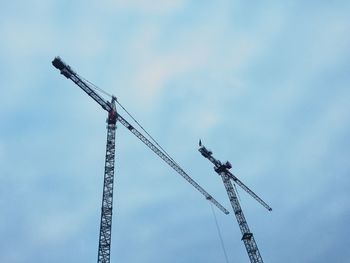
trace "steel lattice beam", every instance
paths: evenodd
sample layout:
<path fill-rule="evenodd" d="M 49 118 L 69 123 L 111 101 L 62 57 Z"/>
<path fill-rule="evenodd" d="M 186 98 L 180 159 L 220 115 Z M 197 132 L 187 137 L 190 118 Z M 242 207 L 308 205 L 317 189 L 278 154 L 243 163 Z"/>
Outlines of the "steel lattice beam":
<path fill-rule="evenodd" d="M 136 137 L 140 140 L 156 154 L 162 159 L 179 174 L 185 179 L 201 193 L 207 200 L 211 202 L 217 207 L 225 214 L 229 214 L 229 212 L 214 198 L 206 191 L 195 181 L 172 159 L 170 158 L 165 154 L 135 128 L 121 116 L 119 115 L 118 114 L 117 120 L 133 133 Z"/>
<path fill-rule="evenodd" d="M 245 218 L 237 197 L 232 184 L 228 175 L 224 172 L 220 172 L 219 174 L 221 177 L 228 195 L 230 202 L 237 220 L 240 230 L 242 234 L 242 241 L 243 241 L 251 263 L 263 263 L 263 260 L 261 256 L 256 243 L 253 235 L 250 231 L 248 224 Z"/>
<path fill-rule="evenodd" d="M 114 170 L 115 156 L 115 142 L 116 124 L 112 122 L 107 124 L 107 139 L 106 150 L 105 165 L 104 180 L 103 193 L 101 213 L 100 228 L 99 240 L 98 255 L 98 263 L 109 263 L 110 261 L 111 232 L 112 224 L 113 193 Z"/>

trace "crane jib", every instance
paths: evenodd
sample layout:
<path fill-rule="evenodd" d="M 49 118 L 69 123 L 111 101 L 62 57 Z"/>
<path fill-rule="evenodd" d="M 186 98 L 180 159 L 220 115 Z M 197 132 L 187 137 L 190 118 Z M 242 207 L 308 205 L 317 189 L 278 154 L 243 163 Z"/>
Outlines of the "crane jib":
<path fill-rule="evenodd" d="M 214 169 L 219 175 L 222 171 L 223 172 L 228 176 L 228 178 L 232 180 L 244 190 L 252 197 L 268 210 L 272 212 L 272 208 L 257 195 L 248 187 L 229 171 L 229 169 L 233 167 L 232 166 L 227 160 L 227 162 L 223 164 L 212 156 L 212 152 L 206 148 L 201 144 L 199 150 L 200 153 L 207 159 L 214 164 Z"/>
<path fill-rule="evenodd" d="M 100 95 L 95 92 L 89 84 L 74 71 L 59 57 L 55 57 L 52 62 L 53 66 L 59 70 L 62 75 L 71 80 L 85 92 L 101 106 L 105 110 L 109 113 L 108 123 L 113 124 L 115 120 L 115 116 L 111 116 L 110 113 L 116 114 L 118 120 L 137 137 L 147 146 L 170 166 L 179 174 L 183 177 L 199 191 L 205 198 L 211 202 L 226 214 L 230 213 L 217 201 L 208 193 L 196 182 L 177 164 L 152 143 L 136 129 L 117 113 L 114 108 L 111 102 L 104 100 Z M 114 98 L 112 96 L 112 103 Z"/>
<path fill-rule="evenodd" d="M 120 115 L 118 113 L 118 121 L 121 123 L 129 130 L 156 154 L 162 159 L 179 174 L 183 177 L 192 185 L 203 195 L 204 195 L 207 200 L 211 202 L 220 209 L 223 213 L 228 214 L 230 212 L 226 209 L 215 199 L 208 193 L 195 181 L 178 165 L 172 160 L 168 157 L 157 147 L 144 136 L 135 128 L 129 123 Z"/>

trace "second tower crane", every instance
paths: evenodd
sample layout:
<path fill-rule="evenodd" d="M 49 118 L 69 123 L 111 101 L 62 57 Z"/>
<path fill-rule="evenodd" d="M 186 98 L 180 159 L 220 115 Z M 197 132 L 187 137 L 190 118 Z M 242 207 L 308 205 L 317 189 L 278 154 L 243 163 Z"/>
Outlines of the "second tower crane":
<path fill-rule="evenodd" d="M 214 169 L 216 173 L 220 176 L 223 182 L 236 218 L 242 235 L 242 241 L 243 241 L 251 263 L 264 263 L 260 253 L 252 232 L 250 230 L 247 222 L 244 215 L 235 191 L 233 185 L 237 184 L 268 210 L 272 212 L 272 208 L 268 205 L 233 174 L 228 170 L 232 168 L 232 166 L 228 161 L 224 163 L 216 159 L 212 156 L 212 152 L 202 145 L 201 141 L 199 141 L 199 152 L 207 159 L 214 164 Z M 234 183 L 232 185 L 231 179 Z"/>

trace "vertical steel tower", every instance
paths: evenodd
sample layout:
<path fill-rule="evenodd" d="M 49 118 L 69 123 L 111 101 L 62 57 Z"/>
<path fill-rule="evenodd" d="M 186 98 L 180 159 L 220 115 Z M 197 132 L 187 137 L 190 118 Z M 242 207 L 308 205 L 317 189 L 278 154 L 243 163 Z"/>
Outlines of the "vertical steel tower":
<path fill-rule="evenodd" d="M 107 120 L 107 139 L 105 161 L 104 181 L 102 203 L 100 225 L 99 243 L 98 252 L 98 262 L 110 262 L 110 256 L 111 234 L 113 206 L 113 188 L 114 174 L 115 152 L 115 143 L 116 125 L 116 121 L 117 113 L 116 115 L 115 97 L 112 97 L 111 105 L 113 109 L 109 112 Z"/>

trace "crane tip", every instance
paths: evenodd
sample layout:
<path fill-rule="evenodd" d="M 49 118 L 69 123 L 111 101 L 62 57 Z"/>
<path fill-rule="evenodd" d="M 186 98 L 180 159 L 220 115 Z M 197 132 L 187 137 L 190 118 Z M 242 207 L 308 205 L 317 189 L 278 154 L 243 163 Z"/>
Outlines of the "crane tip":
<path fill-rule="evenodd" d="M 201 148 L 202 144 L 201 139 L 199 139 L 199 145 Z"/>

